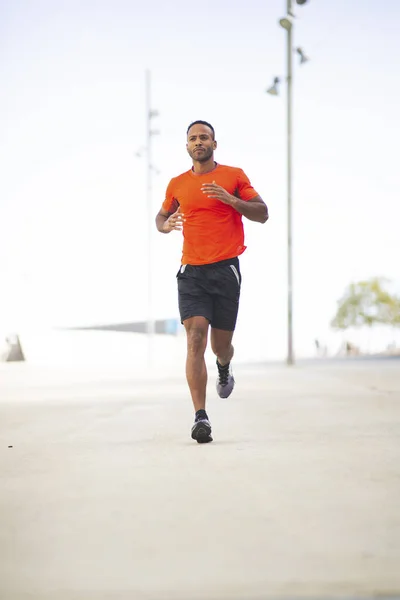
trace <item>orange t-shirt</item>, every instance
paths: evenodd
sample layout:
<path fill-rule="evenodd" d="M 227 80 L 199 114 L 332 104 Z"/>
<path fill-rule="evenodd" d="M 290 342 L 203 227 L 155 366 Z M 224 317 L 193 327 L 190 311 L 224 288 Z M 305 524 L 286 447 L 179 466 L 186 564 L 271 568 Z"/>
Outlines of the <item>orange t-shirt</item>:
<path fill-rule="evenodd" d="M 241 169 L 217 164 L 215 169 L 205 174 L 196 174 L 190 170 L 172 179 L 167 188 L 165 200 L 162 205 L 163 209 L 171 213 L 175 212 L 179 205 L 184 216 L 182 264 L 201 265 L 236 257 L 245 251 L 242 215 L 233 208 L 217 199 L 209 197 L 201 191 L 202 184 L 215 182 L 222 187 L 229 193 L 236 196 L 245 201 L 255 198 L 258 194 L 251 185 L 249 179 Z"/>

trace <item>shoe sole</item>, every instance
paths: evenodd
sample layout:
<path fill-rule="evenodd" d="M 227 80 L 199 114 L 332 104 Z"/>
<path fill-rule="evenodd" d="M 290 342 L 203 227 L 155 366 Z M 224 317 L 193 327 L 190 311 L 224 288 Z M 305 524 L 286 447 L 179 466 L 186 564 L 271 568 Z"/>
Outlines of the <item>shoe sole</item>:
<path fill-rule="evenodd" d="M 214 441 L 211 435 L 211 427 L 203 423 L 199 422 L 198 424 L 195 424 L 192 430 L 191 437 L 199 443 L 206 443 Z"/>

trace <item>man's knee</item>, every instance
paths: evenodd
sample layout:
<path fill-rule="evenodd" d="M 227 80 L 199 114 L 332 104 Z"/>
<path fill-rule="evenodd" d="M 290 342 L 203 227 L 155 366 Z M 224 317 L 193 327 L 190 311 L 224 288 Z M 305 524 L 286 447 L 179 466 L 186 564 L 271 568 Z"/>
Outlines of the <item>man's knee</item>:
<path fill-rule="evenodd" d="M 201 319 L 196 318 L 196 322 L 185 323 L 186 332 L 187 338 L 187 344 L 188 352 L 196 354 L 199 353 L 204 353 L 207 345 L 208 329 L 209 324 L 206 319 Z"/>
<path fill-rule="evenodd" d="M 204 352 L 206 347 L 207 339 L 207 332 L 202 329 L 191 329 L 187 334 L 187 346 L 189 352 L 194 353 Z"/>

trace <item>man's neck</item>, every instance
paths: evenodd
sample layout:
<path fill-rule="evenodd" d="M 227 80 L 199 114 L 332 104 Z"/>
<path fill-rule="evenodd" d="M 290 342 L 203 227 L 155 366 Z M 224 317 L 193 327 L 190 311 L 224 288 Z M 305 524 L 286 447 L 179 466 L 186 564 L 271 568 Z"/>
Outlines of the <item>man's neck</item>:
<path fill-rule="evenodd" d="M 211 159 L 206 162 L 193 161 L 193 165 L 192 170 L 195 174 L 204 174 L 212 171 L 216 168 L 217 164 L 214 160 L 214 158 L 209 158 Z"/>

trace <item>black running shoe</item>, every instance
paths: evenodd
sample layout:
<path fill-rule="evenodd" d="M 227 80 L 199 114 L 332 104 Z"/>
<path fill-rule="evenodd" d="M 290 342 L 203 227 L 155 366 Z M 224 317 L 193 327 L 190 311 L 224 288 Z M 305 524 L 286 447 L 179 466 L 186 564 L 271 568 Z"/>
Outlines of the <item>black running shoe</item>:
<path fill-rule="evenodd" d="M 191 431 L 191 437 L 199 443 L 207 443 L 213 441 L 211 434 L 211 425 L 208 419 L 203 418 L 195 421 Z"/>

